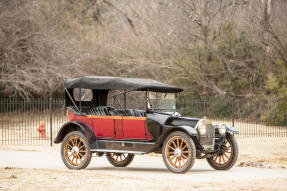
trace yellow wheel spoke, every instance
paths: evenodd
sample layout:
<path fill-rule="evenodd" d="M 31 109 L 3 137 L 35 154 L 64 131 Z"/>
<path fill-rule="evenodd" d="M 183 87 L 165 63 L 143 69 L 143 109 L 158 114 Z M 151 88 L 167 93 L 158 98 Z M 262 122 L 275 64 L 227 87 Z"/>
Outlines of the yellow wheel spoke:
<path fill-rule="evenodd" d="M 174 155 L 170 158 L 171 162 L 176 156 Z"/>
<path fill-rule="evenodd" d="M 225 163 L 224 155 L 222 155 L 223 163 Z"/>
<path fill-rule="evenodd" d="M 178 160 L 177 156 L 175 162 L 175 168 Z"/>
<path fill-rule="evenodd" d="M 71 148 L 74 146 L 70 145 L 70 143 L 69 142 L 67 145 L 68 146 Z"/>
<path fill-rule="evenodd" d="M 224 156 L 229 160 L 230 156 L 229 158 L 224 152 Z"/>
<path fill-rule="evenodd" d="M 175 139 L 177 140 L 177 147 L 179 147 L 179 138 Z"/>
<path fill-rule="evenodd" d="M 168 148 L 170 148 L 174 150 L 175 150 L 175 148 L 169 145 L 168 144 Z"/>
<path fill-rule="evenodd" d="M 175 144 L 174 140 L 172 143 L 175 149 L 177 146 Z"/>
<path fill-rule="evenodd" d="M 187 147 L 187 143 L 182 149 L 183 150 Z"/>
<path fill-rule="evenodd" d="M 181 143 L 179 147 L 180 148 L 182 149 L 182 146 L 184 141 L 182 140 L 181 139 Z"/>
<path fill-rule="evenodd" d="M 81 145 L 83 146 L 79 147 L 79 150 L 83 148 L 84 146 L 85 148 L 85 145 Z"/>
<path fill-rule="evenodd" d="M 76 167 L 78 163 L 77 164 L 78 160 L 78 156 L 76 156 Z"/>

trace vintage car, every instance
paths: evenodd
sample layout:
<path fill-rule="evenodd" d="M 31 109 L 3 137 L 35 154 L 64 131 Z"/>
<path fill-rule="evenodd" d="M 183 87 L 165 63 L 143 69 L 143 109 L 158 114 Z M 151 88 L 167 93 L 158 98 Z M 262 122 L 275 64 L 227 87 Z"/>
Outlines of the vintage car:
<path fill-rule="evenodd" d="M 160 153 L 167 168 L 174 173 L 185 173 L 193 166 L 195 159 L 206 159 L 210 166 L 217 170 L 226 170 L 231 168 L 236 162 L 238 155 L 238 146 L 234 136 L 238 131 L 231 126 L 223 125 L 225 124 L 214 125 L 206 118 L 200 119 L 188 117 L 183 117 L 175 111 L 176 101 L 176 95 L 184 89 L 148 79 L 114 77 L 98 76 L 87 76 L 74 79 L 69 79 L 64 82 L 66 100 L 65 105 L 69 121 L 61 127 L 53 143 L 58 143 L 62 142 L 61 149 L 61 154 L 64 164 L 70 169 L 83 169 L 87 167 L 90 162 L 93 152 L 98 156 L 105 155 L 110 163 L 116 167 L 125 167 L 131 163 L 135 154 Z M 127 94 L 135 91 L 143 95 L 143 100 L 134 97 L 138 103 L 143 102 L 146 109 L 126 108 Z M 119 97 L 124 98 L 122 104 Z M 108 101 L 111 96 L 112 102 Z"/>

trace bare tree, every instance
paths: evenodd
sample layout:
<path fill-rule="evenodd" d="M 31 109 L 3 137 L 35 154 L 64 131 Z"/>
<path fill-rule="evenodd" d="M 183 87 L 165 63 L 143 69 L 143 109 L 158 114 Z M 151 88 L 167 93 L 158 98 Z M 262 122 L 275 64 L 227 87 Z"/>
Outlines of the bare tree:
<path fill-rule="evenodd" d="M 18 1 L 0 1 L 0 54 L 1 72 L 0 83 L 2 94 L 27 98 L 42 96 L 58 93 L 64 78 L 86 75 L 103 75 L 141 77 L 153 78 L 171 83 L 179 84 L 187 89 L 191 89 L 190 93 L 202 96 L 218 94 L 223 95 L 227 94 L 239 96 L 251 95 L 264 90 L 267 73 L 278 74 L 279 67 L 283 65 L 287 66 L 286 11 L 286 1 L 258 0 L 165 0 L 125 0 L 121 1 L 111 0 L 69 1 L 22 0 Z"/>

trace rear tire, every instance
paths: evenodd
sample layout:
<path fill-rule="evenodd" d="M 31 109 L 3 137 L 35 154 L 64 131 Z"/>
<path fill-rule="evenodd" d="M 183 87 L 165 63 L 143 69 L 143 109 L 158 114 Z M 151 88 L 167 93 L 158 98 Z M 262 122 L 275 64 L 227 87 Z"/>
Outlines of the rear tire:
<path fill-rule="evenodd" d="M 219 153 L 211 158 L 207 158 L 207 161 L 211 167 L 217 170 L 227 170 L 233 167 L 237 160 L 239 151 L 237 142 L 234 136 L 227 134 L 226 137 L 226 147 L 224 146 Z"/>
<path fill-rule="evenodd" d="M 78 170 L 83 169 L 87 167 L 91 160 L 92 155 L 90 151 L 90 146 L 88 141 L 86 137 L 81 132 L 77 131 L 73 131 L 73 132 L 68 133 L 63 140 L 61 146 L 61 156 L 64 163 L 67 167 L 68 168 L 74 170 Z"/>
<path fill-rule="evenodd" d="M 110 163 L 111 164 L 116 167 L 125 167 L 129 165 L 133 160 L 134 158 L 134 154 L 118 153 L 107 153 L 107 158 Z"/>
<path fill-rule="evenodd" d="M 185 173 L 191 169 L 195 161 L 196 155 L 196 150 L 195 145 L 191 137 L 185 133 L 180 131 L 178 131 L 171 133 L 165 140 L 162 149 L 162 154 L 163 160 L 167 168 L 171 171 L 175 173 Z"/>

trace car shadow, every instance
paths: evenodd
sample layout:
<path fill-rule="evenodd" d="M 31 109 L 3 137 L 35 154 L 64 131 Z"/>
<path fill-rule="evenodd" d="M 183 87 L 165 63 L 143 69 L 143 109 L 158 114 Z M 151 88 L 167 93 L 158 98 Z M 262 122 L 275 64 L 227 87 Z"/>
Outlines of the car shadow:
<path fill-rule="evenodd" d="M 104 171 L 120 171 L 124 172 L 125 171 L 130 172 L 128 171 L 139 172 L 152 172 L 169 173 L 173 173 L 167 169 L 163 168 L 147 168 L 129 167 L 123 167 L 125 168 L 117 167 L 92 167 L 85 169 L 87 170 Z M 185 174 L 187 174 L 192 173 L 190 174 L 199 173 L 213 172 L 216 170 L 210 169 L 191 169 L 190 171 Z"/>
<path fill-rule="evenodd" d="M 130 171 L 147 172 L 149 171 L 154 172 L 169 172 L 168 169 L 152 168 L 142 168 L 134 167 L 136 168 L 132 167 L 122 167 L 124 168 L 120 167 L 92 167 L 90 168 L 85 169 L 88 170 L 97 170 L 104 171 L 108 170 L 115 171 Z"/>

